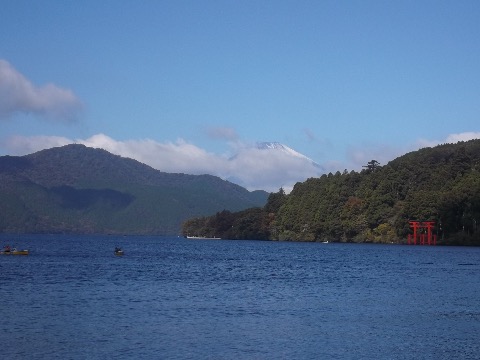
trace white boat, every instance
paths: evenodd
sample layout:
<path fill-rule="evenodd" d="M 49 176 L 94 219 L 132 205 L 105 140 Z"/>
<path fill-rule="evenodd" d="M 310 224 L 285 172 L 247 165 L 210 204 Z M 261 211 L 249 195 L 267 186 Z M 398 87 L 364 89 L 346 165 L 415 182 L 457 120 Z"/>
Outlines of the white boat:
<path fill-rule="evenodd" d="M 204 239 L 215 240 L 219 240 L 222 238 L 218 237 L 213 236 L 215 237 L 199 236 L 188 236 L 187 234 L 186 238 L 189 239 Z"/>

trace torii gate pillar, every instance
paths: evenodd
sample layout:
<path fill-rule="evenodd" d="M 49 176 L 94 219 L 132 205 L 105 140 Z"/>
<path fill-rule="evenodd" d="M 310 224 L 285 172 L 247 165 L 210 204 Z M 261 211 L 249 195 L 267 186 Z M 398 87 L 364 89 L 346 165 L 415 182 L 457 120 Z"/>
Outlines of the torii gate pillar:
<path fill-rule="evenodd" d="M 408 238 L 408 245 L 410 245 L 413 241 L 413 245 L 417 245 L 417 238 L 421 245 L 425 245 L 427 241 L 427 245 L 436 245 L 436 235 L 432 233 L 435 226 L 435 221 L 422 221 L 424 222 L 416 221 L 409 221 L 410 227 L 413 231 L 413 238 L 409 233 Z M 418 231 L 420 229 L 427 229 L 427 234 L 423 233 L 419 236 Z"/>

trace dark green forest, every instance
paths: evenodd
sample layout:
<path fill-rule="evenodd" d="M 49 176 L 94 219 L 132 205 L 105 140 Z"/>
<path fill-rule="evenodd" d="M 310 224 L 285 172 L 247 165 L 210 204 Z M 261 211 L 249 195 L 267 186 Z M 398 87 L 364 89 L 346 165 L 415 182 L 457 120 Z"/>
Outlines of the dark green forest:
<path fill-rule="evenodd" d="M 410 232 L 409 221 L 435 221 L 434 233 L 437 237 L 437 244 L 452 245 L 480 245 L 480 139 L 454 144 L 445 144 L 412 152 L 397 158 L 383 166 L 373 159 L 360 172 L 350 171 L 331 173 L 296 184 L 290 194 L 286 194 L 283 190 L 270 194 L 266 205 L 236 212 L 222 211 L 212 216 L 192 218 L 183 223 L 183 235 L 217 236 L 226 239 L 245 239 L 291 241 L 317 241 L 371 243 L 406 243 Z"/>
<path fill-rule="evenodd" d="M 73 144 L 61 147 L 44 150 L 25 156 L 0 156 L 0 233 L 60 233 L 105 234 L 170 235 L 179 235 L 183 221 L 193 216 L 208 215 L 224 209 L 235 211 L 265 204 L 268 193 L 261 191 L 250 192 L 239 186 L 210 175 L 171 174 L 159 171 L 137 161 L 111 154 L 106 151 Z"/>

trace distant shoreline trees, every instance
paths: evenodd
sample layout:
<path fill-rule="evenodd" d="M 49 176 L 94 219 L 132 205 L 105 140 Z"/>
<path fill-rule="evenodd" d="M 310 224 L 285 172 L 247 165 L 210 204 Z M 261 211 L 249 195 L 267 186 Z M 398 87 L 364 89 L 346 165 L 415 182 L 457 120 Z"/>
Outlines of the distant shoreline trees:
<path fill-rule="evenodd" d="M 384 243 L 406 243 L 410 231 L 409 220 L 434 220 L 436 224 L 434 231 L 438 239 L 437 244 L 452 245 L 480 245 L 480 139 L 454 144 L 446 144 L 409 153 L 394 160 L 383 166 L 376 160 L 370 160 L 361 172 L 354 171 L 325 175 L 297 183 L 288 195 L 281 189 L 276 193 L 271 193 L 264 208 L 251 209 L 229 214 L 230 230 L 218 236 L 223 238 L 242 239 L 262 239 L 286 241 L 322 241 Z M 208 223 L 212 217 L 205 217 L 201 222 Z M 187 227 L 193 224 L 187 221 Z"/>

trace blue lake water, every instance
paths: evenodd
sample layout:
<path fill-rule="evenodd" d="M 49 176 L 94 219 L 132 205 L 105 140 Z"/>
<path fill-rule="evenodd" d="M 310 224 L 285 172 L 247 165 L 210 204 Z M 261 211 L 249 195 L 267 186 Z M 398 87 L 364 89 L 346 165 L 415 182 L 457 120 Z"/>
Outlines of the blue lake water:
<path fill-rule="evenodd" d="M 142 237 L 35 235 L 3 235 L 0 243 L 30 249 L 29 256 L 0 256 L 0 282 L 2 359 L 455 359 L 479 359 L 480 353 L 480 248 L 263 242 L 259 241 L 189 240 L 173 237 Z M 125 251 L 124 257 L 114 257 L 114 246 L 121 246 Z"/>

